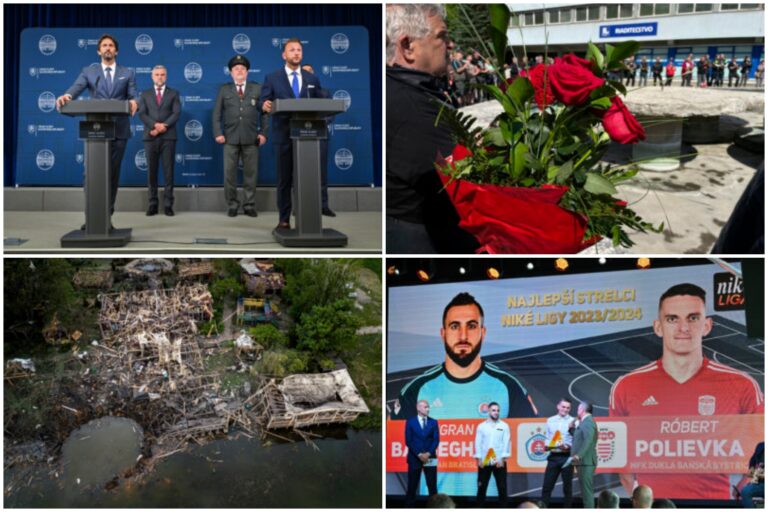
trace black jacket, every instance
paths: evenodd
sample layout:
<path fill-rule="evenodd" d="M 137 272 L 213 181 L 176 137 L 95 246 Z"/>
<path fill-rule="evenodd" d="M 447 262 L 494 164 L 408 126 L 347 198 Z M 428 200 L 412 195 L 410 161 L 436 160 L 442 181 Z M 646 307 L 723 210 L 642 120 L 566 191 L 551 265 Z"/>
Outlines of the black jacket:
<path fill-rule="evenodd" d="M 405 221 L 425 225 L 438 252 L 462 253 L 473 252 L 479 245 L 470 234 L 458 228 L 458 216 L 446 193 L 442 189 L 442 184 L 435 169 L 435 161 L 438 155 L 447 156 L 451 154 L 455 143 L 451 133 L 444 120 L 435 125 L 441 108 L 453 108 L 442 101 L 446 98 L 440 89 L 438 79 L 426 73 L 395 66 L 386 68 L 387 81 L 386 90 L 387 125 L 386 130 L 386 163 L 387 215 Z"/>

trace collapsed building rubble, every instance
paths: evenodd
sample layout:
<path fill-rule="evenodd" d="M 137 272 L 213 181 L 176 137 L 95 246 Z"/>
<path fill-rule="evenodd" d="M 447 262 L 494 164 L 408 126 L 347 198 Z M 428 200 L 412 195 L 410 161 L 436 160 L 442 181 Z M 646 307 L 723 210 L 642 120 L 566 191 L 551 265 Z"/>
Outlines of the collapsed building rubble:
<path fill-rule="evenodd" d="M 79 269 L 73 277 L 73 284 L 80 288 L 87 288 L 108 289 L 112 287 L 114 283 L 114 273 L 109 269 Z"/>
<path fill-rule="evenodd" d="M 214 265 L 212 261 L 182 261 L 178 263 L 177 268 L 178 276 L 183 279 L 210 278 L 213 274 L 215 270 Z"/>

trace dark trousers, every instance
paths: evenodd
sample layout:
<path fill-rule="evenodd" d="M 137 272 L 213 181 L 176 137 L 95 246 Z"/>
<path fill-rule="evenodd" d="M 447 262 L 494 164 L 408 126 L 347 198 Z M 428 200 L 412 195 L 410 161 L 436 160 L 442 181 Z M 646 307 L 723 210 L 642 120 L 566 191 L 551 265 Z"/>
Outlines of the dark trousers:
<path fill-rule="evenodd" d="M 327 183 L 328 177 L 328 145 L 329 141 L 326 139 L 324 140 L 320 140 L 320 158 L 321 180 L 321 194 L 322 208 L 329 208 L 328 195 L 328 187 Z"/>
<path fill-rule="evenodd" d="M 422 471 L 424 472 L 428 492 L 430 496 L 437 494 L 437 468 L 434 466 L 425 467 L 421 465 L 413 465 L 409 464 L 408 469 L 408 485 L 406 494 L 405 505 L 406 508 L 414 508 Z"/>
<path fill-rule="evenodd" d="M 174 201 L 173 191 L 174 185 L 174 174 L 175 152 L 176 140 L 164 140 L 156 137 L 151 140 L 144 140 L 145 151 L 148 164 L 148 184 L 149 206 L 157 209 L 158 203 L 158 166 L 162 161 L 164 189 L 164 204 L 165 208 L 172 208 Z"/>
<path fill-rule="evenodd" d="M 502 509 L 507 507 L 507 470 L 506 465 L 499 467 L 493 466 L 486 466 L 478 469 L 478 484 L 477 501 L 476 505 L 479 509 L 484 506 L 487 490 L 491 475 L 493 475 L 498 489 L 499 505 Z"/>
<path fill-rule="evenodd" d="M 289 222 L 292 208 L 291 193 L 293 182 L 293 158 L 291 141 L 286 144 L 279 144 L 274 145 L 278 181 L 277 188 L 277 199 L 280 222 Z"/>
<path fill-rule="evenodd" d="M 542 500 L 548 507 L 550 500 L 552 491 L 560 474 L 562 474 L 564 502 L 564 508 L 571 508 L 572 498 L 573 464 L 563 469 L 562 467 L 570 454 L 557 454 L 553 453 L 548 456 L 547 466 L 544 474 L 544 478 L 542 490 Z"/>
<path fill-rule="evenodd" d="M 408 222 L 389 216 L 386 216 L 386 232 L 387 248 L 388 252 L 395 254 L 402 254 L 406 253 L 415 254 L 428 254 L 437 252 L 433 244 L 429 234 L 424 224 Z"/>
<path fill-rule="evenodd" d="M 114 214 L 114 208 L 119 184 L 121 163 L 127 146 L 127 139 L 115 139 L 111 145 L 111 160 L 110 183 L 110 215 Z"/>

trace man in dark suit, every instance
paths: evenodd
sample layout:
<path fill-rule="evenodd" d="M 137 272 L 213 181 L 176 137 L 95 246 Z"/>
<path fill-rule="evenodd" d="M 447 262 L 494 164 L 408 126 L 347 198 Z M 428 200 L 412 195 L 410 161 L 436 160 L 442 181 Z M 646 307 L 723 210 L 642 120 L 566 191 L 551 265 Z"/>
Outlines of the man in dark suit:
<path fill-rule="evenodd" d="M 583 503 L 583 508 L 595 508 L 593 485 L 593 479 L 597 463 L 597 453 L 596 449 L 597 439 L 597 426 L 592 416 L 593 405 L 588 402 L 581 402 L 578 407 L 577 412 L 579 423 L 573 434 L 572 460 L 577 472 L 580 484 Z"/>
<path fill-rule="evenodd" d="M 319 79 L 313 74 L 301 69 L 302 53 L 302 45 L 300 39 L 290 39 L 284 43 L 282 57 L 286 64 L 284 68 L 278 70 L 268 75 L 265 80 L 259 101 L 263 112 L 271 112 L 273 101 L 277 99 L 310 98 L 319 98 L 321 87 Z M 293 181 L 293 166 L 292 145 L 289 132 L 289 117 L 277 115 L 273 117 L 272 128 L 273 146 L 275 150 L 276 166 L 278 179 L 277 198 L 279 213 L 279 220 L 278 229 L 290 229 L 291 201 L 291 192 Z"/>
<path fill-rule="evenodd" d="M 181 105 L 178 92 L 166 85 L 167 71 L 163 65 L 156 65 L 152 71 L 152 79 L 154 87 L 146 90 L 141 94 L 139 102 L 139 115 L 145 126 L 143 138 L 148 166 L 148 182 L 149 206 L 146 215 L 151 216 L 158 214 L 158 203 L 157 184 L 158 164 L 161 156 L 164 176 L 164 213 L 168 216 L 174 216 L 173 207 L 174 199 L 173 194 L 174 176 L 175 147 L 177 138 L 176 125 L 181 113 Z"/>
<path fill-rule="evenodd" d="M 101 63 L 95 63 L 82 69 L 74 84 L 61 96 L 56 100 L 57 108 L 76 98 L 87 89 L 91 99 L 103 99 L 126 100 L 130 102 L 131 115 L 135 114 L 138 109 L 134 70 L 116 64 L 116 58 L 118 51 L 118 42 L 112 35 L 104 34 L 98 41 L 97 52 L 101 59 Z M 125 116 L 116 116 L 116 137 L 111 146 L 110 199 L 110 214 L 114 213 L 114 207 L 119 181 L 121 163 L 125 152 L 127 141 L 131 136 L 129 119 Z M 84 224 L 81 229 L 85 229 Z"/>
<path fill-rule="evenodd" d="M 422 471 L 424 472 L 428 492 L 430 496 L 437 494 L 437 464 L 436 453 L 439 443 L 439 433 L 438 422 L 428 416 L 430 406 L 426 400 L 420 400 L 417 404 L 417 415 L 407 420 L 405 430 L 406 445 L 408 449 L 407 461 L 408 465 L 408 484 L 405 503 L 406 508 L 414 507 Z"/>
<path fill-rule="evenodd" d="M 213 112 L 213 134 L 217 143 L 224 145 L 224 183 L 225 197 L 228 204 L 228 215 L 233 218 L 237 215 L 240 202 L 237 195 L 237 164 L 241 157 L 243 162 L 243 185 L 244 193 L 243 210 L 246 215 L 256 217 L 255 201 L 258 170 L 258 148 L 265 143 L 268 126 L 268 116 L 261 114 L 258 105 L 262 87 L 259 83 L 246 81 L 250 64 L 247 58 L 238 55 L 229 60 L 228 65 L 233 82 L 220 86 Z"/>

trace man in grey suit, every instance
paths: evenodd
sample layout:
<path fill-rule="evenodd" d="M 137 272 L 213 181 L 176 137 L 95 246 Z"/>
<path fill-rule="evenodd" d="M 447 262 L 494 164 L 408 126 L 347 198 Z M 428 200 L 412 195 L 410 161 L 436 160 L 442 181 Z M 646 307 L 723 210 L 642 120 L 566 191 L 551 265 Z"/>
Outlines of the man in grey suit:
<path fill-rule="evenodd" d="M 152 80 L 155 87 L 145 90 L 141 95 L 139 101 L 139 115 L 145 126 L 143 138 L 148 166 L 148 182 L 149 206 L 146 215 L 151 216 L 158 214 L 157 174 L 159 161 L 162 156 L 164 185 L 164 213 L 168 216 L 173 216 L 173 202 L 175 147 L 177 138 L 176 125 L 181 113 L 181 105 L 179 95 L 177 91 L 167 86 L 167 69 L 162 65 L 156 65 L 152 71 Z"/>
<path fill-rule="evenodd" d="M 103 99 L 126 100 L 130 102 L 131 115 L 135 114 L 138 108 L 135 80 L 135 74 L 132 69 L 115 64 L 119 46 L 117 40 L 113 36 L 106 34 L 99 39 L 97 46 L 97 52 L 101 59 L 101 63 L 96 63 L 84 68 L 72 86 L 61 96 L 57 99 L 56 104 L 59 109 L 68 102 L 75 99 L 88 88 L 91 99 Z M 121 163 L 125 152 L 127 141 L 131 136 L 129 119 L 125 116 L 116 116 L 115 123 L 116 137 L 111 146 L 110 199 L 110 214 L 114 213 L 114 207 L 119 181 Z M 86 229 L 84 224 L 80 229 Z"/>
<path fill-rule="evenodd" d="M 593 479 L 597 463 L 597 454 L 596 450 L 597 438 L 597 426 L 592 416 L 593 405 L 588 402 L 581 402 L 578 407 L 577 414 L 580 421 L 573 434 L 572 459 L 577 472 L 580 484 L 583 503 L 583 508 L 594 508 Z"/>
<path fill-rule="evenodd" d="M 243 183 L 244 193 L 243 210 L 246 215 L 256 218 L 255 199 L 255 191 L 258 173 L 258 150 L 266 141 L 266 134 L 269 126 L 267 115 L 260 112 L 258 108 L 258 102 L 262 87 L 259 83 L 246 81 L 250 64 L 247 58 L 237 55 L 230 60 L 228 65 L 233 82 L 220 86 L 213 112 L 213 134 L 217 143 L 224 145 L 224 181 L 225 197 L 228 204 L 228 216 L 233 217 L 237 216 L 240 203 L 237 194 L 237 162 L 242 157 L 243 163 Z"/>

